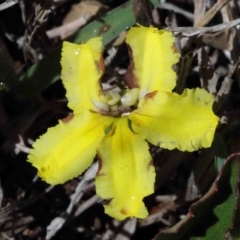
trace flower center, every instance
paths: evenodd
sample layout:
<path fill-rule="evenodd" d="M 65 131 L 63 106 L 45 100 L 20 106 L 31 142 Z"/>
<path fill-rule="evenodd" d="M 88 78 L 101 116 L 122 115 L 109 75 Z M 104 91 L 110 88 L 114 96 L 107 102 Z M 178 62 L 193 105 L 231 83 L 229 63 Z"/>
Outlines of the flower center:
<path fill-rule="evenodd" d="M 97 105 L 102 115 L 106 115 L 118 117 L 123 116 L 129 115 L 131 111 L 132 111 L 137 108 L 138 98 L 139 92 L 139 88 L 135 88 L 131 89 L 127 89 L 122 91 L 123 92 L 110 91 L 106 91 L 102 97 L 102 103 L 98 103 L 94 105 Z"/>

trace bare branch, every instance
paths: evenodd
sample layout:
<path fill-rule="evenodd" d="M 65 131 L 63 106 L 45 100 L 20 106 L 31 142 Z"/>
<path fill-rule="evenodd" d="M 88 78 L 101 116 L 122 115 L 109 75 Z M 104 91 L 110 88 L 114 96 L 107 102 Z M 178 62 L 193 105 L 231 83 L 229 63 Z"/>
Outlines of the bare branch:
<path fill-rule="evenodd" d="M 10 0 L 9 2 L 9 0 L 1 4 L 0 5 L 0 11 L 1 11 L 13 6 L 14 5 L 18 3 L 18 0 Z"/>
<path fill-rule="evenodd" d="M 174 11 L 174 12 L 182 15 L 188 19 L 189 20 L 193 22 L 194 17 L 193 14 L 173 4 L 169 3 L 163 3 L 159 5 L 158 8 L 167 10 Z"/>
<path fill-rule="evenodd" d="M 240 24 L 240 19 L 237 19 L 226 23 L 224 23 L 209 27 L 168 27 L 167 30 L 171 30 L 170 31 L 179 33 L 183 36 L 188 37 L 190 37 L 198 35 L 202 35 L 205 33 L 213 33 L 225 30 L 233 27 Z"/>

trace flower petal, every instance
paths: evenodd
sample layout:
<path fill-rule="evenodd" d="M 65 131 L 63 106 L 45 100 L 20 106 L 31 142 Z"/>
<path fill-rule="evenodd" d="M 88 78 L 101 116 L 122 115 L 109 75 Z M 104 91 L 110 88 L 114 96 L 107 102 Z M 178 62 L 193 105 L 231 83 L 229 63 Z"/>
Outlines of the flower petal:
<path fill-rule="evenodd" d="M 155 173 L 154 168 L 151 163 L 151 157 L 148 151 L 148 145 L 142 137 L 137 135 L 130 130 L 128 124 L 128 118 L 121 118 L 115 120 L 111 133 L 103 139 L 99 147 L 99 153 L 102 163 L 102 167 L 99 172 L 96 179 L 96 188 L 98 195 L 104 199 L 111 199 L 111 202 L 105 205 L 105 212 L 116 219 L 122 220 L 128 217 L 132 217 L 145 218 L 148 214 L 143 202 L 142 199 L 149 194 L 153 193 L 154 189 Z"/>
<path fill-rule="evenodd" d="M 67 91 L 66 94 L 69 102 L 68 106 L 75 112 L 73 113 L 79 113 L 83 108 L 97 111 L 99 109 L 96 105 L 97 101 L 101 103 L 101 97 L 102 92 L 100 84 L 100 79 L 103 73 L 104 69 L 104 64 L 102 58 L 102 43 L 101 38 L 94 38 L 83 44 L 75 44 L 67 42 L 63 43 L 61 64 L 62 66 L 62 80 L 65 87 Z"/>
<path fill-rule="evenodd" d="M 142 97 L 147 93 L 155 91 L 160 91 L 171 92 L 176 84 L 176 74 L 171 67 L 178 62 L 180 56 L 174 49 L 174 42 L 175 40 L 171 32 L 163 30 L 159 30 L 153 27 L 132 27 L 129 31 L 127 36 L 126 41 L 131 47 L 130 52 L 130 57 L 132 62 L 130 66 L 126 75 L 126 84 L 132 87 L 140 87 L 140 97 Z M 130 82 L 135 80 L 135 84 Z"/>
<path fill-rule="evenodd" d="M 170 150 L 176 148 L 183 151 L 194 151 L 203 147 L 210 147 L 213 140 L 215 130 L 219 120 L 219 118 L 212 112 L 213 96 L 206 91 L 198 88 L 193 90 L 187 89 L 184 92 L 181 96 L 175 93 L 170 94 L 168 93 L 160 92 L 153 96 L 146 96 L 139 109 L 132 112 L 129 117 L 133 122 L 132 127 L 135 132 L 145 135 L 147 140 L 154 144 Z"/>
<path fill-rule="evenodd" d="M 96 153 L 96 149 L 99 143 L 105 134 L 105 129 L 111 124 L 112 120 L 111 118 L 92 113 L 86 110 L 81 114 L 75 115 L 67 124 L 60 120 L 58 125 L 48 129 L 47 133 L 43 135 L 33 144 L 33 148 L 28 156 L 28 160 L 32 165 L 38 169 L 39 176 L 45 181 L 53 185 L 63 183 L 79 175 L 90 166 Z"/>

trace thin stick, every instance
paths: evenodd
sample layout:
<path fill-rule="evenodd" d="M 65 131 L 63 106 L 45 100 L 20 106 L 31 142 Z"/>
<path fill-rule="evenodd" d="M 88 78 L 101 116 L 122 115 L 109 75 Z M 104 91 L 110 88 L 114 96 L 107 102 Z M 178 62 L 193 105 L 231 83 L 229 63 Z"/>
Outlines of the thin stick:
<path fill-rule="evenodd" d="M 1 4 L 0 5 L 0 11 L 1 11 L 13 6 L 14 5 L 18 3 L 18 0 L 10 0 L 9 2 L 9 0 Z"/>

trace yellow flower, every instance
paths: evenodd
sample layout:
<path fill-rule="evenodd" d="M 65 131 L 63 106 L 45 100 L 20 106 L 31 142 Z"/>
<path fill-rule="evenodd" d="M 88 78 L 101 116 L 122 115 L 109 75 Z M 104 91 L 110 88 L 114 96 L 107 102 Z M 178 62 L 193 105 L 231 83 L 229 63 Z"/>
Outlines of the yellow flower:
<path fill-rule="evenodd" d="M 155 145 L 159 145 L 163 148 L 170 149 L 178 148 L 183 151 L 193 151 L 203 147 L 207 147 L 211 145 L 216 127 L 219 119 L 212 111 L 213 97 L 203 89 L 185 90 L 181 96 L 172 92 L 176 84 L 176 75 L 171 67 L 178 62 L 180 56 L 173 49 L 174 38 L 170 32 L 150 27 L 132 27 L 128 33 L 126 41 L 129 47 L 130 65 L 125 76 L 126 89 L 117 92 L 103 91 L 101 87 L 100 81 L 104 71 L 104 65 L 102 57 L 102 45 L 101 38 L 94 38 L 83 44 L 75 44 L 64 42 L 62 53 L 62 81 L 67 91 L 66 95 L 69 101 L 69 106 L 73 111 L 73 116 L 64 121 L 59 121 L 58 125 L 50 129 L 34 143 L 28 159 L 38 170 L 39 177 L 53 185 L 63 183 L 79 175 L 89 167 L 97 153 L 100 160 L 100 168 L 96 178 L 96 191 L 101 198 L 111 200 L 105 207 L 105 212 L 115 218 L 121 220 L 127 217 L 145 218 L 148 214 L 143 202 L 144 197 L 154 192 L 155 173 L 151 160 L 146 140 Z"/>

